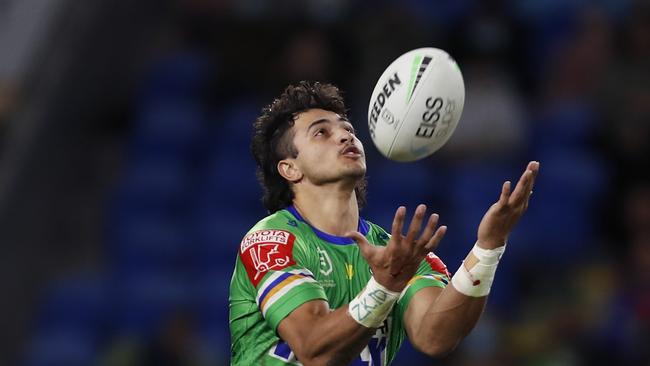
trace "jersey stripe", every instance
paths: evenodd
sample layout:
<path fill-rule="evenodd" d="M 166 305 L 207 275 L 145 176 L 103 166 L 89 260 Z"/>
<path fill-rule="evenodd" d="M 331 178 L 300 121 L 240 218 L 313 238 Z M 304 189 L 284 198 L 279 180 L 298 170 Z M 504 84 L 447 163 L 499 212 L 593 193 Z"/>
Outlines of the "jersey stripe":
<path fill-rule="evenodd" d="M 278 292 L 283 288 L 296 281 L 301 279 L 305 277 L 297 275 L 290 275 L 281 279 L 283 280 L 273 287 L 270 291 L 260 298 L 261 302 L 260 303 L 260 307 L 263 308 L 266 306 L 268 300 L 272 298 Z"/>
<path fill-rule="evenodd" d="M 278 272 L 274 274 L 274 278 L 269 280 L 268 286 L 263 286 L 266 288 L 259 293 L 257 300 L 258 305 L 262 303 L 269 293 L 278 285 L 288 278 L 292 276 L 297 276 L 290 273 L 282 272 Z"/>
<path fill-rule="evenodd" d="M 262 311 L 263 315 L 265 315 L 267 310 L 272 304 L 278 300 L 281 295 L 300 284 L 308 282 L 316 282 L 313 277 L 313 275 L 309 270 L 303 269 L 296 269 L 285 272 L 283 271 L 276 272 L 270 275 L 263 283 L 259 290 L 256 299 L 258 306 Z"/>
<path fill-rule="evenodd" d="M 307 283 L 316 283 L 316 281 L 309 277 L 293 276 L 288 278 L 277 286 L 276 285 L 277 291 L 272 291 L 267 298 L 263 300 L 260 308 L 262 310 L 262 314 L 265 318 L 268 310 L 273 304 L 292 289 L 302 284 Z"/>
<path fill-rule="evenodd" d="M 271 274 L 267 279 L 263 280 L 262 284 L 259 289 L 257 293 L 256 302 L 259 304 L 262 297 L 266 296 L 267 293 L 282 280 L 277 280 L 281 277 L 285 278 L 292 274 L 308 277 L 314 278 L 312 272 L 306 269 L 295 269 L 288 271 L 278 271 Z"/>

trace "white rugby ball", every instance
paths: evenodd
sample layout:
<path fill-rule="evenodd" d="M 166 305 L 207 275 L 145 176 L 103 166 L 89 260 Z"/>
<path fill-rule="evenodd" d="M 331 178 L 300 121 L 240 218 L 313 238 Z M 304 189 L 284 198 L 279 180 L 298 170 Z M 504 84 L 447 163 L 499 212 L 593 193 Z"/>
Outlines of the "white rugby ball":
<path fill-rule="evenodd" d="M 419 160 L 432 154 L 446 143 L 455 129 L 461 116 L 464 104 L 465 92 L 462 74 L 456 62 L 445 51 L 435 48 L 419 48 L 403 54 L 388 66 L 379 79 L 372 94 L 368 111 L 368 120 L 370 135 L 375 145 L 382 154 L 392 160 L 404 162 Z"/>

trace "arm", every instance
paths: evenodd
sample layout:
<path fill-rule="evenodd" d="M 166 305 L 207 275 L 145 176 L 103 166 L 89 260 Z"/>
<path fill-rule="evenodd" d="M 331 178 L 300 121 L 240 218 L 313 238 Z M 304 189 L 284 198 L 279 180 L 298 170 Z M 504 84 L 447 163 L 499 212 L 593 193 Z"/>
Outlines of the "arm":
<path fill-rule="evenodd" d="M 473 297 L 462 294 L 452 284 L 443 289 L 431 287 L 420 290 L 412 297 L 404 316 L 405 329 L 412 344 L 421 351 L 433 357 L 438 357 L 446 354 L 453 350 L 468 333 L 473 329 L 485 307 L 487 296 Z M 530 162 L 514 190 L 510 195 L 510 182 L 504 183 L 499 201 L 490 207 L 479 225 L 477 245 L 484 249 L 493 249 L 503 246 L 509 234 L 516 223 L 527 208 L 534 183 L 539 167 L 539 162 Z M 471 251 L 462 265 L 471 270 L 480 261 Z"/>
<path fill-rule="evenodd" d="M 318 300 L 305 303 L 297 308 L 279 323 L 278 330 L 280 337 L 287 342 L 303 365 L 334 365 L 347 364 L 357 357 L 367 344 L 375 329 L 363 325 L 349 313 L 347 305 L 331 312 L 326 302 Z M 389 291 L 399 293 L 415 273 L 419 264 L 427 253 L 440 242 L 447 227 L 436 228 L 438 216 L 432 215 L 427 226 L 422 234 L 418 236 L 426 208 L 423 204 L 417 208 L 406 237 L 401 234 L 406 210 L 401 206 L 397 211 L 393 223 L 391 239 L 386 247 L 373 246 L 359 233 L 350 233 L 349 236 L 357 241 L 361 252 L 371 267 L 375 281 Z"/>
<path fill-rule="evenodd" d="M 471 297 L 461 294 L 450 284 L 444 289 L 437 287 L 427 287 L 417 292 L 412 298 L 404 314 L 404 321 L 405 329 L 409 339 L 415 348 L 431 357 L 442 357 L 454 350 L 463 338 L 468 335 L 477 322 L 485 306 L 487 297 Z"/>
<path fill-rule="evenodd" d="M 347 304 L 331 313 L 326 302 L 321 300 L 314 300 L 306 303 L 297 308 L 278 325 L 279 336 L 286 341 L 303 365 L 334 365 L 347 364 L 359 355 L 368 342 L 375 330 L 371 328 L 366 328 L 355 321 L 349 314 Z"/>

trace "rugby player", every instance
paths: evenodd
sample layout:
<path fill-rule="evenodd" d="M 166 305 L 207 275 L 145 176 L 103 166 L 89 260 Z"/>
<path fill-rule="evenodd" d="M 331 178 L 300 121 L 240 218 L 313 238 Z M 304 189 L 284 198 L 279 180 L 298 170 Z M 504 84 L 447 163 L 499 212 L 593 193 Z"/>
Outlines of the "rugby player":
<path fill-rule="evenodd" d="M 435 213 L 427 216 L 425 205 L 418 205 L 407 227 L 405 207 L 397 207 L 390 232 L 360 217 L 360 208 L 365 200 L 366 168 L 364 148 L 346 114 L 346 108 L 340 92 L 334 85 L 316 82 L 301 82 L 290 86 L 262 112 L 255 122 L 251 147 L 258 166 L 258 176 L 265 191 L 263 201 L 270 214 L 253 226 L 241 241 L 230 288 L 231 364 L 236 365 L 388 365 L 394 358 L 405 336 L 420 351 L 432 357 L 441 357 L 453 350 L 475 325 L 484 309 L 498 263 L 504 251 L 509 234 L 518 220 L 526 210 L 540 163 L 531 160 L 513 190 L 510 181 L 503 184 L 499 198 L 487 211 L 479 225 L 476 242 L 452 278 L 443 262 L 433 253 L 448 228 L 438 225 L 439 217 Z"/>

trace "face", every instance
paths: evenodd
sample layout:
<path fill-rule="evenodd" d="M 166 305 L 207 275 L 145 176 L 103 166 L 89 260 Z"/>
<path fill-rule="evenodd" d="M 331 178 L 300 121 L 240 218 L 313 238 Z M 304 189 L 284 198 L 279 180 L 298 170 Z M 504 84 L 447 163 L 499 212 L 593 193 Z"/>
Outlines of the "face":
<path fill-rule="evenodd" d="M 312 184 L 320 185 L 345 180 L 355 181 L 364 177 L 366 170 L 365 155 L 362 143 L 355 135 L 354 128 L 347 119 L 333 112 L 320 109 L 311 109 L 297 115 L 293 128 L 293 141 L 298 153 L 297 159 L 284 159 L 294 164 L 295 172 L 300 179 L 308 179 Z"/>

